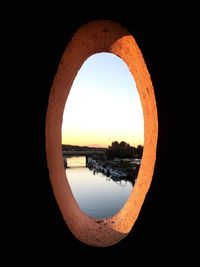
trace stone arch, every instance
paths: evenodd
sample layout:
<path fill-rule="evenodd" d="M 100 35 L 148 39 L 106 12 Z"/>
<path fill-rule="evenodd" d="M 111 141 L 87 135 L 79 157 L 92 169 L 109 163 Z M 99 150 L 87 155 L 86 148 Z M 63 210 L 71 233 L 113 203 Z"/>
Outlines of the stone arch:
<path fill-rule="evenodd" d="M 141 52 L 137 45 L 135 40 L 129 32 L 116 22 L 104 20 L 94 21 L 84 25 L 75 33 L 64 52 L 54 79 L 49 98 L 46 120 L 46 148 L 47 160 L 50 178 L 56 200 L 65 221 L 72 233 L 81 241 L 89 245 L 103 247 L 110 246 L 118 242 L 128 234 L 133 226 L 138 216 L 151 183 L 156 157 L 156 150 L 158 130 L 157 111 L 152 83 L 145 63 Z M 136 82 L 137 89 L 139 93 L 144 115 L 144 148 L 142 160 L 136 183 L 128 200 L 122 209 L 112 217 L 101 220 L 96 220 L 81 211 L 73 195 L 67 180 L 63 165 L 61 138 L 61 133 L 62 119 L 65 103 L 73 82 L 76 76 L 78 71 L 87 58 L 92 55 L 101 52 L 110 52 L 120 57 L 128 66 Z"/>

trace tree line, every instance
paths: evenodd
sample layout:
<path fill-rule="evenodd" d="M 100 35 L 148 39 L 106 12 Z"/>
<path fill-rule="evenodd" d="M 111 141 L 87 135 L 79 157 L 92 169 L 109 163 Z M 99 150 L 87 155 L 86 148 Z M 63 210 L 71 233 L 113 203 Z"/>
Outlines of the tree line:
<path fill-rule="evenodd" d="M 143 151 L 143 147 L 142 145 L 138 145 L 137 147 L 130 146 L 130 144 L 129 144 L 124 141 L 118 142 L 119 141 L 116 141 L 112 142 L 111 146 L 109 146 L 105 153 L 107 158 L 110 159 L 120 158 L 118 159 L 127 158 L 137 158 L 141 159 L 142 157 Z"/>

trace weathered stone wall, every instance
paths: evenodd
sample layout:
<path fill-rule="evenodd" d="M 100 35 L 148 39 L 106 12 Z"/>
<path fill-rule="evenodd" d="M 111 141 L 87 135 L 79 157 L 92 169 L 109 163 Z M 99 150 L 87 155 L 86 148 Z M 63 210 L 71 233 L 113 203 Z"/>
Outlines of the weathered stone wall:
<path fill-rule="evenodd" d="M 46 149 L 49 172 L 52 185 L 55 196 L 65 221 L 72 232 L 78 239 L 87 244 L 95 246 L 109 246 L 118 242 L 128 234 L 133 226 L 137 218 L 149 188 L 152 178 L 156 156 L 156 150 L 158 130 L 157 111 L 153 88 L 149 74 L 142 55 L 133 37 L 116 22 L 106 21 L 95 21 L 82 26 L 74 35 L 71 41 L 68 45 L 63 55 L 51 89 L 46 120 Z M 72 193 L 65 174 L 63 166 L 61 139 L 61 133 L 62 119 L 65 103 L 72 84 L 79 70 L 86 59 L 95 53 L 101 52 L 110 52 L 120 57 L 128 66 L 130 71 L 134 77 L 139 94 L 143 110 L 144 118 L 144 148 L 142 161 L 138 176 L 136 183 L 128 200 L 122 210 L 110 218 L 102 220 L 96 220 L 90 217 L 81 211 Z"/>

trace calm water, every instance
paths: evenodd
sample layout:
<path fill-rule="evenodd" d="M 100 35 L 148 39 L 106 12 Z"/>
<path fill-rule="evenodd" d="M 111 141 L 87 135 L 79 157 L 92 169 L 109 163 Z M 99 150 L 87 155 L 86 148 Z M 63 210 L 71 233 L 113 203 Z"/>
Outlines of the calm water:
<path fill-rule="evenodd" d="M 94 217 L 99 219 L 111 216 L 117 213 L 123 206 L 128 199 L 130 195 L 132 188 L 131 182 L 123 180 L 119 181 L 114 181 L 109 177 L 99 172 L 94 172 L 85 167 L 85 157 L 73 157 L 67 158 L 68 168 L 66 170 L 67 177 L 71 188 L 75 198 L 78 203 L 80 208 L 90 216 Z"/>

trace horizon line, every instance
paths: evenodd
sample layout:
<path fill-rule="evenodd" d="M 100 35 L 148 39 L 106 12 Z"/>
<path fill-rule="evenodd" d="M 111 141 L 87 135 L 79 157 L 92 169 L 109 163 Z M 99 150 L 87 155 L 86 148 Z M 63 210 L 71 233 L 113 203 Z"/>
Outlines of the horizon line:
<path fill-rule="evenodd" d="M 97 144 L 86 145 L 85 143 L 85 145 L 71 144 L 66 144 L 62 143 L 62 145 L 69 146 L 76 146 L 83 147 L 98 148 L 107 148 L 113 144 L 111 143 L 110 145 L 106 146 L 101 146 Z M 142 144 L 137 144 L 131 145 L 128 143 L 130 146 L 134 147 L 138 147 L 140 145 L 141 146 L 145 146 Z M 119 143 L 123 141 L 118 142 L 117 140 L 118 144 Z M 114 140 L 113 142 L 115 142 Z M 123 142 L 125 142 L 124 140 Z"/>

